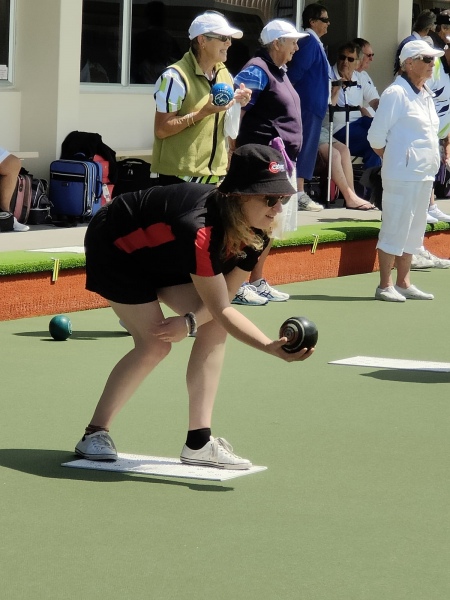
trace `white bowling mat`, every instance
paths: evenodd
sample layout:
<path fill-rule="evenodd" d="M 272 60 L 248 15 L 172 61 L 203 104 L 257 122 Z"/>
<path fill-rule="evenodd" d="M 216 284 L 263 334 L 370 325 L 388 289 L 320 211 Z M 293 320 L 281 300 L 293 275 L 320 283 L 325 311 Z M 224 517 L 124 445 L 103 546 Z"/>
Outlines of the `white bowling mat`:
<path fill-rule="evenodd" d="M 178 459 L 164 457 L 136 455 L 130 454 L 118 454 L 118 460 L 113 462 L 111 461 L 94 461 L 83 459 L 76 460 L 62 464 L 62 466 L 82 469 L 101 470 L 118 472 L 123 473 L 134 473 L 170 477 L 219 481 L 223 481 L 263 471 L 268 468 L 264 466 L 254 466 L 247 470 L 233 470 L 194 466 L 182 464 Z"/>
<path fill-rule="evenodd" d="M 328 364 L 331 364 L 371 367 L 394 369 L 409 370 L 433 371 L 438 372 L 450 372 L 450 363 L 427 361 L 395 359 L 379 357 L 359 356 L 355 356 L 355 357 L 333 361 Z"/>
<path fill-rule="evenodd" d="M 71 253 L 84 254 L 85 251 L 84 246 L 72 246 L 68 247 L 46 248 L 38 249 L 34 249 L 28 251 L 35 252 L 58 253 Z"/>

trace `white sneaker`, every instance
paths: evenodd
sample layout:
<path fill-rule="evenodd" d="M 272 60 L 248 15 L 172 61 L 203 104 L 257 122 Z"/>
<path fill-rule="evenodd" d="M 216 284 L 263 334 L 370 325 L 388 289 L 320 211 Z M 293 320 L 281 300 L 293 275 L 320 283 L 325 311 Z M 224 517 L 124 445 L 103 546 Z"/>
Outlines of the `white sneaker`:
<path fill-rule="evenodd" d="M 405 302 L 406 300 L 405 296 L 398 292 L 394 286 L 389 286 L 385 288 L 381 288 L 378 286 L 375 293 L 375 299 L 380 300 L 391 302 Z"/>
<path fill-rule="evenodd" d="M 14 219 L 13 230 L 19 232 L 24 232 L 29 231 L 30 227 L 26 225 L 21 223 L 14 217 Z"/>
<path fill-rule="evenodd" d="M 428 211 L 428 215 L 429 215 L 438 221 L 445 222 L 450 222 L 450 215 L 448 215 L 442 212 L 436 204 L 434 204 L 429 207 Z"/>
<path fill-rule="evenodd" d="M 412 255 L 411 265 L 411 269 L 420 269 L 433 268 L 434 266 L 434 261 L 426 257 L 421 254 L 414 254 L 416 255 Z"/>
<path fill-rule="evenodd" d="M 233 453 L 233 447 L 223 438 L 215 438 L 211 436 L 209 441 L 205 446 L 198 450 L 193 450 L 184 445 L 180 457 L 182 463 L 194 465 L 227 469 L 242 470 L 252 468 L 252 463 L 246 459 L 240 457 Z"/>
<path fill-rule="evenodd" d="M 323 210 L 323 206 L 321 204 L 317 203 L 310 198 L 305 192 L 298 192 L 297 195 L 298 206 L 298 210 L 307 211 L 313 211 L 317 212 Z"/>
<path fill-rule="evenodd" d="M 250 284 L 255 287 L 258 294 L 260 296 L 270 301 L 280 302 L 289 300 L 289 294 L 281 292 L 275 289 L 269 285 L 265 279 L 258 279 Z"/>
<path fill-rule="evenodd" d="M 440 258 L 436 256 L 431 254 L 428 250 L 424 249 L 420 251 L 418 255 L 413 255 L 413 259 L 419 257 L 423 262 L 432 263 L 427 265 L 429 269 L 430 267 L 438 268 L 450 268 L 450 260 Z M 427 268 L 425 267 L 420 267 L 416 266 L 414 268 Z M 412 259 L 411 267 L 413 268 L 413 260 Z M 414 264 L 416 261 L 414 259 Z"/>
<path fill-rule="evenodd" d="M 235 297 L 232 301 L 232 304 L 244 305 L 253 306 L 259 306 L 268 304 L 269 300 L 258 294 L 257 290 L 255 286 L 248 283 L 244 283 L 238 290 Z"/>
<path fill-rule="evenodd" d="M 398 286 L 395 286 L 396 291 L 407 299 L 430 300 L 434 299 L 434 295 L 429 293 L 424 292 L 420 290 L 414 285 L 411 285 L 407 288 L 402 288 Z"/>
<path fill-rule="evenodd" d="M 106 431 L 102 430 L 89 435 L 84 435 L 80 442 L 76 445 L 75 452 L 77 454 L 88 460 L 117 460 L 117 452 L 113 441 Z"/>

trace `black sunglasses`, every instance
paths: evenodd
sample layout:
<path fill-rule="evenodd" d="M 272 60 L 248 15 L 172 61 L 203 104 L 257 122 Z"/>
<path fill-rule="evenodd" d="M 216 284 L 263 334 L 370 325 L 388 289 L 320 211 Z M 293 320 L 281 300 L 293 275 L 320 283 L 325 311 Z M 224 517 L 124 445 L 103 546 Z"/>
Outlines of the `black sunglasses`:
<path fill-rule="evenodd" d="M 369 58 L 373 58 L 374 57 L 374 53 L 364 53 L 365 56 Z"/>
<path fill-rule="evenodd" d="M 420 60 L 424 62 L 425 64 L 429 64 L 433 62 L 434 61 L 434 57 L 430 56 L 421 56 L 423 55 L 417 57 L 416 56 L 414 60 Z"/>
<path fill-rule="evenodd" d="M 267 195 L 262 198 L 259 198 L 263 201 L 267 203 L 267 207 L 271 208 L 274 207 L 280 201 L 283 206 L 288 203 L 291 197 L 291 196 L 282 195 L 276 196 L 271 196 Z"/>
<path fill-rule="evenodd" d="M 343 61 L 348 60 L 349 63 L 353 63 L 356 59 L 356 58 L 341 54 L 340 56 L 339 54 L 339 60 Z"/>
<path fill-rule="evenodd" d="M 222 41 L 220 42 L 224 42 L 231 41 L 232 40 L 231 36 L 229 36 L 218 34 L 212 33 L 211 33 L 204 34 L 204 36 L 209 39 L 216 39 Z"/>
<path fill-rule="evenodd" d="M 315 20 L 318 20 L 324 23 L 330 23 L 330 19 L 328 18 L 323 17 L 319 17 Z"/>

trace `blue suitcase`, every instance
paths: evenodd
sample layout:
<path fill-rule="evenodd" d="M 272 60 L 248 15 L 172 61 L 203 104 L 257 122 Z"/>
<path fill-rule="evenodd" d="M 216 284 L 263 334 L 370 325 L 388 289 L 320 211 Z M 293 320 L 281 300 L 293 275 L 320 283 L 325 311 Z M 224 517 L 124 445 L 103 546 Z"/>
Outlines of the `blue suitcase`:
<path fill-rule="evenodd" d="M 63 217 L 73 217 L 82 220 L 88 219 L 96 213 L 101 206 L 102 186 L 102 168 L 99 163 L 91 161 L 61 160 L 54 160 L 50 166 L 50 179 L 49 198 L 53 206 L 51 210 L 52 216 Z"/>

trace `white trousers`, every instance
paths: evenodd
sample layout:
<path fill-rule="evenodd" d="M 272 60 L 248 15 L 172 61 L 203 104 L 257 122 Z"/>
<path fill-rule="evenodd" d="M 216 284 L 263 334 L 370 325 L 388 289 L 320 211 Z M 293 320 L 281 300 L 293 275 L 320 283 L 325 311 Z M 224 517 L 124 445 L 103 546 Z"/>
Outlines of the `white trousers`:
<path fill-rule="evenodd" d="M 421 181 L 403 181 L 383 180 L 382 213 L 382 222 L 378 240 L 377 247 L 386 253 L 397 256 L 401 256 L 405 253 L 416 254 L 422 246 L 426 225 L 427 211 L 430 199 L 433 180 Z"/>

